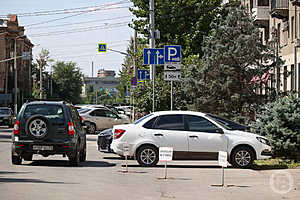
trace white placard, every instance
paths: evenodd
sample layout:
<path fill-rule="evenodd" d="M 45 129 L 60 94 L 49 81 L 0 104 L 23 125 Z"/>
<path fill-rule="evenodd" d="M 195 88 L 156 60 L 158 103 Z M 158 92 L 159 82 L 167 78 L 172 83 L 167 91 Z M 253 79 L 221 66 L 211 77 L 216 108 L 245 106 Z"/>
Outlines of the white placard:
<path fill-rule="evenodd" d="M 219 151 L 218 158 L 218 160 L 219 166 L 226 167 L 227 167 L 227 152 L 221 151 Z"/>
<path fill-rule="evenodd" d="M 177 81 L 181 80 L 181 71 L 164 71 L 164 80 L 169 81 Z"/>
<path fill-rule="evenodd" d="M 173 147 L 160 147 L 159 150 L 159 161 L 172 161 L 173 155 Z"/>
<path fill-rule="evenodd" d="M 164 70 L 167 71 L 180 71 L 181 69 L 181 64 L 179 63 L 165 63 L 164 66 Z"/>
<path fill-rule="evenodd" d="M 128 143 L 124 143 L 123 146 L 123 155 L 125 156 L 129 156 L 130 154 L 130 145 Z"/>

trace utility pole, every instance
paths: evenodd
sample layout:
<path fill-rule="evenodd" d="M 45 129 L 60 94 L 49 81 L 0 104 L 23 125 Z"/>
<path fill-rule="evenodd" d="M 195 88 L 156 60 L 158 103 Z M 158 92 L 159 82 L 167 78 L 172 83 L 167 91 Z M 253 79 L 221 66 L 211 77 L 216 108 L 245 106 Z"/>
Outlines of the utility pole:
<path fill-rule="evenodd" d="M 150 7 L 149 13 L 150 17 L 149 15 L 150 22 L 149 26 L 150 30 L 150 48 L 155 48 L 155 29 L 154 12 L 154 0 L 150 0 L 149 3 L 149 9 Z M 156 111 L 155 110 L 155 65 L 151 64 L 153 65 L 150 65 L 150 79 L 151 79 L 153 84 L 152 87 L 153 95 L 152 100 L 152 112 Z"/>
<path fill-rule="evenodd" d="M 13 89 L 15 89 L 14 100 L 14 108 L 15 114 L 16 116 L 18 111 L 17 106 L 17 94 L 18 96 L 17 87 L 17 36 L 14 41 L 14 71 L 15 69 L 14 78 L 14 84 L 15 88 Z"/>
<path fill-rule="evenodd" d="M 137 62 L 137 32 L 138 31 L 134 30 L 134 55 L 133 59 L 134 65 L 134 77 L 138 78 L 137 77 L 137 73 L 138 69 Z"/>
<path fill-rule="evenodd" d="M 94 70 L 93 64 L 93 60 L 92 63 L 92 78 L 93 76 L 93 70 L 94 72 L 93 68 Z"/>
<path fill-rule="evenodd" d="M 43 99 L 43 83 L 42 74 L 43 60 L 41 60 L 40 65 L 40 99 Z"/>

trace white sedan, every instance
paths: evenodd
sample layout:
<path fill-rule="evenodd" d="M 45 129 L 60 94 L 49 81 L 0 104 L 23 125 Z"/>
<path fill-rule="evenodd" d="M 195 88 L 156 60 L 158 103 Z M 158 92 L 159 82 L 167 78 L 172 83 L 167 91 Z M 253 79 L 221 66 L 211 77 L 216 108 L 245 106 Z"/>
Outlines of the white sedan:
<path fill-rule="evenodd" d="M 204 113 L 188 111 L 163 111 L 150 114 L 136 121 L 135 123 L 126 125 L 117 125 L 113 127 L 113 131 L 114 135 L 111 147 L 116 154 L 123 156 L 123 144 L 129 144 L 130 156 L 134 156 L 140 165 L 145 166 L 155 166 L 159 160 L 158 152 L 160 147 L 173 147 L 173 159 L 191 159 L 218 160 L 218 151 L 225 151 L 228 155 L 229 161 L 234 167 L 247 168 L 257 159 L 267 159 L 271 157 L 271 149 L 269 141 L 265 137 L 247 132 L 236 130 L 232 130 L 211 117 Z"/>

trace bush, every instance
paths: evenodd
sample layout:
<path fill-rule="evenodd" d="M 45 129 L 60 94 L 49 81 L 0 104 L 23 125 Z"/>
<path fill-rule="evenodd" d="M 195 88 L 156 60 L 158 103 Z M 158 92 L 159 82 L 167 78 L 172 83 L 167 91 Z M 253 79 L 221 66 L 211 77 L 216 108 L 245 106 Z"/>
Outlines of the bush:
<path fill-rule="evenodd" d="M 269 103 L 264 106 L 263 107 L 260 114 L 258 114 L 256 121 L 251 124 L 251 126 L 254 130 L 255 133 L 265 136 L 270 139 L 273 148 L 273 152 L 275 157 L 283 157 L 295 160 L 300 160 L 300 98 L 298 98 L 294 95 L 290 95 L 278 98 L 275 102 Z"/>

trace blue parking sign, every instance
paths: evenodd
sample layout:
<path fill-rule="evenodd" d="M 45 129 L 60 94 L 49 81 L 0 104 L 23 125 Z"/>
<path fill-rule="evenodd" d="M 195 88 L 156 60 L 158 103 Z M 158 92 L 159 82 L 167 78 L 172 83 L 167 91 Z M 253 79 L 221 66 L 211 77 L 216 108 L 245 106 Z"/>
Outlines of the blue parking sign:
<path fill-rule="evenodd" d="M 164 48 L 164 62 L 167 63 L 181 63 L 181 46 L 179 45 L 165 45 Z"/>

